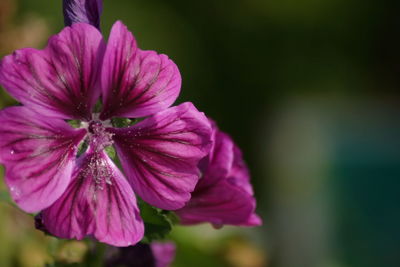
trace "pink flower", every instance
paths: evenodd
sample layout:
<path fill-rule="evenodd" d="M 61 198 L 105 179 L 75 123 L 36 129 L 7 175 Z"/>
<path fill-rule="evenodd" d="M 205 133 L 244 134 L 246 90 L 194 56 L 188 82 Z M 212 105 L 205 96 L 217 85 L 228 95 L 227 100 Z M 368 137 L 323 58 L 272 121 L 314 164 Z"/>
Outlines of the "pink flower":
<path fill-rule="evenodd" d="M 209 156 L 202 161 L 200 165 L 203 175 L 192 194 L 192 198 L 186 206 L 176 211 L 183 224 L 194 224 L 206 222 L 212 223 L 216 227 L 220 227 L 225 224 L 244 226 L 257 226 L 263 224 L 260 218 L 255 212 L 256 202 L 253 196 L 253 189 L 250 183 L 248 169 L 242 157 L 242 153 L 229 136 L 218 129 L 216 125 L 212 121 L 213 129 L 213 144 Z"/>
<path fill-rule="evenodd" d="M 22 49 L 3 59 L 0 64 L 0 84 L 24 106 L 6 108 L 0 112 L 0 162 L 6 166 L 5 179 L 14 200 L 25 212 L 41 212 L 42 223 L 49 232 L 57 237 L 82 239 L 86 236 L 93 236 L 100 241 L 117 246 L 128 246 L 136 243 L 143 237 L 144 227 L 136 202 L 135 193 L 150 204 L 163 209 L 173 210 L 183 207 L 190 198 L 199 177 L 198 161 L 209 153 L 211 130 L 210 125 L 205 116 L 189 102 L 170 108 L 180 92 L 181 78 L 177 66 L 165 55 L 160 55 L 153 51 L 144 51 L 139 49 L 133 36 L 120 21 L 113 25 L 107 46 L 97 28 L 84 23 L 76 23 L 51 38 L 45 50 Z M 115 117 L 146 118 L 136 124 L 122 128 L 114 128 Z M 106 150 L 113 145 L 116 149 L 124 174 L 107 155 Z M 73 128 L 65 120 L 80 120 L 79 128 Z M 95 104 L 101 99 L 102 109 L 96 114 Z"/>

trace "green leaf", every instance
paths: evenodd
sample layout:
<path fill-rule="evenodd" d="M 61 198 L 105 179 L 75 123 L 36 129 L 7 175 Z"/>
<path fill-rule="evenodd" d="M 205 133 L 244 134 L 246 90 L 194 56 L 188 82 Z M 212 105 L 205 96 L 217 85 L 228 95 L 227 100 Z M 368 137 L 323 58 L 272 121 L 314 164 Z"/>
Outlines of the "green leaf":
<path fill-rule="evenodd" d="M 169 216 L 169 212 L 158 209 L 151 206 L 143 201 L 139 200 L 139 205 L 141 213 L 141 216 L 144 222 L 145 226 L 145 235 L 144 242 L 150 242 L 157 239 L 163 239 L 172 229 L 173 223 Z"/>
<path fill-rule="evenodd" d="M 180 223 L 180 218 L 172 211 L 168 211 L 164 210 L 163 209 L 162 214 L 164 214 L 172 225 L 175 225 Z"/>

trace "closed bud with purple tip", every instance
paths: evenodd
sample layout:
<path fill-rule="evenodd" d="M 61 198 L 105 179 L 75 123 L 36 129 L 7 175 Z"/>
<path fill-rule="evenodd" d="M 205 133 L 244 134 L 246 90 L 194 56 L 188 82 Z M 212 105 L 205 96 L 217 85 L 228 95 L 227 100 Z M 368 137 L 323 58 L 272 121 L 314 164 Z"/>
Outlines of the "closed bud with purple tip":
<path fill-rule="evenodd" d="M 70 26 L 75 23 L 81 23 L 81 22 L 90 24 L 94 26 L 100 30 L 100 18 L 102 11 L 102 0 L 63 0 L 63 4 L 64 20 L 66 26 Z"/>

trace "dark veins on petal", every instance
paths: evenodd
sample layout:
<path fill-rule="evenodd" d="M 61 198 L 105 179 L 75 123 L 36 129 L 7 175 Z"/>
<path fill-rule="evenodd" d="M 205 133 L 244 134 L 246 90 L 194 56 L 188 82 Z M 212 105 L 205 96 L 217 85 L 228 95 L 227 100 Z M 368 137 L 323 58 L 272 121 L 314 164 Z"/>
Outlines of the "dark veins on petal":
<path fill-rule="evenodd" d="M 45 146 L 39 147 L 31 146 L 25 149 L 13 148 L 10 153 L 17 156 L 20 154 L 25 154 L 25 158 L 17 157 L 15 159 L 15 163 L 33 160 L 38 157 L 42 157 L 51 160 L 44 164 L 42 168 L 33 172 L 29 172 L 25 179 L 30 179 L 35 178 L 45 173 L 51 176 L 61 168 L 66 162 L 72 153 L 74 153 L 76 144 L 82 137 L 84 133 L 75 137 L 60 135 L 59 133 L 51 129 L 42 127 L 38 125 L 20 121 L 22 122 L 13 122 L 13 126 L 19 126 L 22 128 L 28 127 L 37 131 L 44 131 L 43 135 L 36 133 L 18 133 L 20 137 L 4 144 L 3 147 L 13 147 L 13 146 L 26 141 L 30 141 L 41 140 Z M 9 134 L 17 134 L 15 131 L 1 130 L 0 135 Z M 49 183 L 51 179 L 46 182 Z M 40 191 L 40 188 L 36 189 Z"/>
<path fill-rule="evenodd" d="M 208 151 L 210 139 L 210 130 L 209 125 L 203 114 L 197 111 L 191 103 L 186 103 L 166 110 L 146 119 L 135 125 L 127 128 L 110 128 L 109 130 L 114 133 L 113 139 L 122 165 L 133 188 L 146 202 L 163 209 L 176 209 L 183 206 L 188 199 L 199 177 L 198 162 Z"/>
<path fill-rule="evenodd" d="M 65 28 L 58 34 L 49 39 L 47 47 L 43 50 L 39 50 L 28 48 L 19 50 L 4 58 L 0 64 L 0 81 L 11 95 L 24 105 L 29 107 L 47 116 L 65 119 L 78 119 L 87 121 L 91 120 L 91 110 L 100 93 L 97 87 L 100 63 L 105 46 L 104 40 L 99 32 L 91 26 L 84 23 Z"/>
<path fill-rule="evenodd" d="M 131 47 L 125 47 L 126 51 L 122 49 L 116 52 L 113 62 L 114 67 L 111 88 L 110 87 L 111 96 L 105 101 L 106 105 L 100 117 L 104 119 L 128 112 L 133 109 L 146 109 L 157 104 L 158 105 L 162 103 L 165 107 L 169 106 L 172 102 L 168 94 L 174 94 L 176 90 L 170 88 L 177 79 L 177 69 L 165 55 L 159 55 L 152 51 L 144 51 Z M 127 35 L 122 35 L 122 43 L 126 43 Z M 168 73 L 168 78 L 163 77 L 166 80 L 161 81 L 160 75 L 166 75 Z M 166 105 L 165 101 L 170 103 Z"/>
<path fill-rule="evenodd" d="M 102 204 L 110 204 L 112 201 L 112 188 L 106 185 L 112 185 L 112 181 L 113 171 L 109 167 L 107 162 L 100 154 L 95 152 L 85 158 L 81 166 L 81 171 L 73 182 L 72 186 L 68 187 L 70 192 L 66 192 L 67 197 L 69 200 L 65 199 L 58 209 L 56 216 L 57 221 L 62 222 L 68 219 L 68 232 L 72 232 L 72 222 L 73 216 L 67 212 L 67 213 L 64 212 L 66 204 L 70 203 L 71 211 L 78 209 L 84 214 L 89 216 L 79 216 L 83 220 L 78 223 L 83 227 L 89 227 L 95 218 L 89 215 L 93 211 L 95 215 L 98 208 L 97 195 L 98 193 L 103 194 L 101 191 L 106 190 L 106 194 L 109 201 Z M 88 201 L 83 204 L 78 202 L 81 194 L 84 194 L 84 196 Z M 119 193 L 115 200 L 119 202 L 124 200 L 120 193 Z M 107 228 L 109 228 L 111 223 L 111 217 L 107 215 Z M 110 213 L 111 204 L 106 207 L 102 207 Z M 84 232 L 88 232 L 88 229 L 84 229 Z"/>
<path fill-rule="evenodd" d="M 142 238 L 143 232 L 143 228 L 139 213 L 137 209 L 135 197 L 131 189 L 117 168 L 112 163 L 103 150 L 99 152 L 89 147 L 89 151 L 80 158 L 74 176 L 73 180 L 64 194 L 50 207 L 43 211 L 43 220 L 46 227 L 53 235 L 64 238 L 74 238 L 81 239 L 86 236 L 93 235 L 100 241 L 117 246 L 127 246 L 136 243 Z"/>
<path fill-rule="evenodd" d="M 31 80 L 24 76 L 24 74 L 17 69 L 14 70 L 12 76 L 14 76 L 16 80 L 22 80 L 28 86 L 36 91 L 35 98 L 44 103 L 51 103 L 67 113 L 68 114 L 73 114 L 72 117 L 88 120 L 87 114 L 89 114 L 87 105 L 83 104 L 86 102 L 85 97 L 82 92 L 82 85 L 80 90 L 81 92 L 76 95 L 66 80 L 63 72 L 57 68 L 52 59 L 47 59 L 43 56 L 42 58 L 54 73 L 54 75 L 57 79 L 51 82 L 56 85 L 60 85 L 66 97 L 67 101 L 58 97 L 49 90 L 46 87 L 37 73 L 35 67 L 33 67 L 32 63 L 29 59 L 25 61 L 17 61 L 19 66 L 23 66 L 31 71 L 34 80 Z M 78 63 L 76 66 L 80 76 L 82 76 L 82 72 Z M 23 89 L 20 84 L 16 83 L 15 82 L 14 87 Z M 71 103 L 79 103 L 76 105 Z M 74 106 L 73 110 L 70 106 Z"/>

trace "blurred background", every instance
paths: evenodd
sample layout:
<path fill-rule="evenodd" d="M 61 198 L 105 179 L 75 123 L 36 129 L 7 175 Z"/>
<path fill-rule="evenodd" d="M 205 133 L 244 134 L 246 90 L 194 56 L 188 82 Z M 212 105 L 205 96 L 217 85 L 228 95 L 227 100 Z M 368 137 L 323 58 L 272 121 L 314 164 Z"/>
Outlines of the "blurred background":
<path fill-rule="evenodd" d="M 224 227 L 218 231 L 207 225 L 195 227 L 177 227 L 170 236 L 177 244 L 177 256 L 173 267 L 231 266 L 239 267 L 400 267 L 400 109 L 399 102 L 400 74 L 400 34 L 399 3 L 394 1 L 332 0 L 205 0 L 201 1 L 123 0 L 105 0 L 101 27 L 106 36 L 115 20 L 121 19 L 135 35 L 141 48 L 155 50 L 169 55 L 179 66 L 183 79 L 182 92 L 178 101 L 190 101 L 217 121 L 221 129 L 231 134 L 242 149 L 250 169 L 258 203 L 257 213 L 264 219 L 264 226 L 256 228 Z M 0 205 L 0 266 L 41 266 L 56 259 L 70 263 L 79 262 L 86 248 L 84 243 L 69 241 L 56 246 L 56 240 L 33 229 L 33 218 L 3 201 Z M 42 48 L 50 35 L 59 32 L 63 26 L 60 0 L 0 0 L 0 57 L 22 47 Z M 2 90 L 0 107 L 16 104 Z"/>

